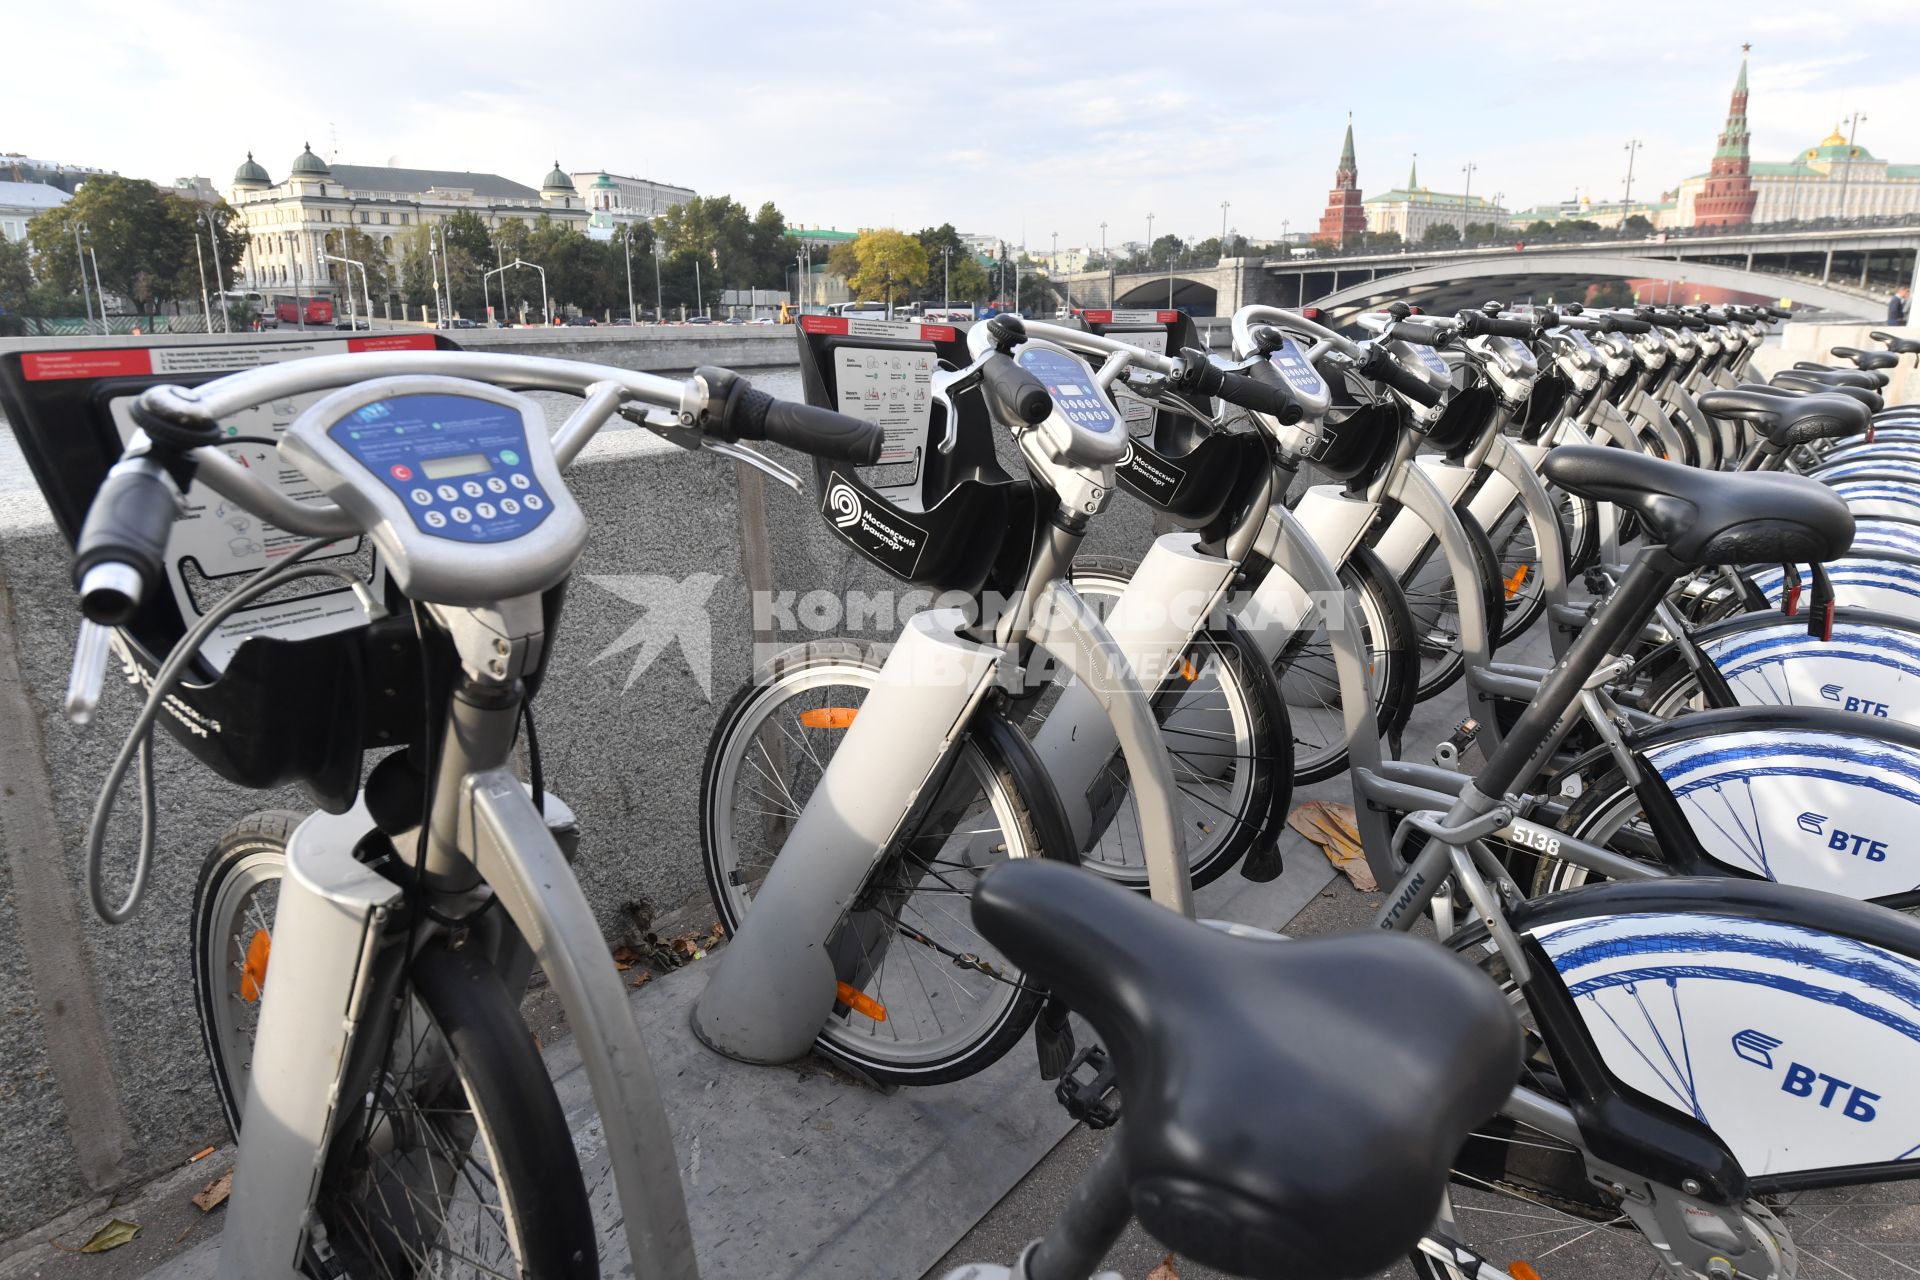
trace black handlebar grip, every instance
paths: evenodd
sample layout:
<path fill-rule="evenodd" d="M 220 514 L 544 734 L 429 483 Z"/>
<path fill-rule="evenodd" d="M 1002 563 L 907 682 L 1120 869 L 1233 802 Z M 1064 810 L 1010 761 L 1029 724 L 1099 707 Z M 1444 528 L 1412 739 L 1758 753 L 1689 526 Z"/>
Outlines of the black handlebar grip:
<path fill-rule="evenodd" d="M 1206 352 L 1196 348 L 1183 348 L 1180 353 L 1181 366 L 1180 375 L 1175 384 L 1179 390 L 1202 396 L 1216 396 L 1220 394 L 1223 372 L 1213 365 Z"/>
<path fill-rule="evenodd" d="M 1449 326 L 1410 319 L 1399 321 L 1388 328 L 1387 334 L 1390 338 L 1431 347 L 1441 346 L 1453 336 L 1453 329 Z"/>
<path fill-rule="evenodd" d="M 767 393 L 747 389 L 729 403 L 731 425 L 738 439 L 763 440 L 813 455 L 869 466 L 878 460 L 884 444 L 884 430 L 877 424 L 808 404 L 777 399 Z"/>
<path fill-rule="evenodd" d="M 71 581 L 81 592 L 81 610 L 88 619 L 102 625 L 118 626 L 130 621 L 145 596 L 163 577 L 167 542 L 178 510 L 179 489 L 173 480 L 154 465 L 143 461 L 131 465 L 124 463 L 110 471 L 91 504 L 76 544 Z M 133 571 L 136 581 L 86 582 L 91 569 L 115 563 Z"/>
<path fill-rule="evenodd" d="M 981 383 L 996 421 L 1017 421 L 1026 425 L 1033 425 L 1045 420 L 1053 411 L 1053 400 L 1045 385 L 1009 355 L 996 354 L 981 369 Z"/>
<path fill-rule="evenodd" d="M 1536 335 L 1533 320 L 1495 316 L 1484 312 L 1464 311 L 1460 315 L 1464 329 L 1473 336 L 1501 336 L 1528 340 Z"/>
<path fill-rule="evenodd" d="M 1282 388 L 1251 376 L 1221 371 L 1219 387 L 1215 394 L 1221 399 L 1237 406 L 1274 417 L 1285 426 L 1301 421 L 1304 414 L 1297 402 Z"/>
<path fill-rule="evenodd" d="M 1424 406 L 1430 407 L 1439 403 L 1443 394 L 1442 389 L 1428 384 L 1420 374 L 1398 363 L 1383 347 L 1376 345 L 1369 348 L 1367 355 L 1361 366 L 1361 372 L 1370 379 L 1400 391 Z"/>
<path fill-rule="evenodd" d="M 1791 318 L 1793 313 L 1791 308 L 1784 308 L 1772 306 L 1768 306 L 1763 309 L 1774 318 L 1783 320 Z"/>
<path fill-rule="evenodd" d="M 1610 317 L 1612 330 L 1628 334 L 1646 334 L 1651 332 L 1653 327 L 1651 323 L 1644 319 L 1632 316 L 1617 315 Z"/>

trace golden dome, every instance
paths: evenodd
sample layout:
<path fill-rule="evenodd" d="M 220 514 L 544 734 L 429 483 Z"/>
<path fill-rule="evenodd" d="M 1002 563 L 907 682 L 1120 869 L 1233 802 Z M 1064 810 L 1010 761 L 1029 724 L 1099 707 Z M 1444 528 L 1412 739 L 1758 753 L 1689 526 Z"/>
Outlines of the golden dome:
<path fill-rule="evenodd" d="M 1821 147 L 1842 146 L 1846 145 L 1846 139 L 1836 126 L 1835 130 L 1819 144 Z"/>

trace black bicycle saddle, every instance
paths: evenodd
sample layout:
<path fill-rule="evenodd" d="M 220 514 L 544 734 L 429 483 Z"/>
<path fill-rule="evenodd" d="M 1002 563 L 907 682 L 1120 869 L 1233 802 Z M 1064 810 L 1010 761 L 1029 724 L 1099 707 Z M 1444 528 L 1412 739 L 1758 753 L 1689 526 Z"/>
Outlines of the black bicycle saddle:
<path fill-rule="evenodd" d="M 1708 415 L 1750 422 L 1773 446 L 1784 448 L 1821 439 L 1842 437 L 1866 431 L 1871 421 L 1871 407 L 1837 389 L 1808 394 L 1780 394 L 1778 388 L 1742 387 L 1705 392 L 1697 401 L 1699 408 Z"/>
<path fill-rule="evenodd" d="M 1691 565 L 1826 562 L 1848 551 L 1854 535 L 1854 518 L 1842 497 L 1815 479 L 1782 472 L 1711 472 L 1617 448 L 1563 446 L 1550 452 L 1541 469 L 1548 482 L 1575 493 L 1635 511 L 1653 541 L 1664 544 L 1673 556 Z M 1782 399 L 1781 406 L 1806 405 L 1809 399 Z"/>
<path fill-rule="evenodd" d="M 1519 1062 L 1518 1023 L 1491 981 L 1430 941 L 1376 932 L 1286 942 L 1235 937 L 1201 925 L 1075 867 L 1021 859 L 982 876 L 973 898 L 973 917 L 984 937 L 1091 1023 L 1114 1058 L 1126 1110 L 1118 1134 L 1133 1210 L 1145 1229 L 1183 1256 L 1233 1274 L 1277 1280 L 1329 1280 L 1375 1274 L 1404 1256 L 1430 1226 L 1459 1146 L 1511 1091 Z"/>

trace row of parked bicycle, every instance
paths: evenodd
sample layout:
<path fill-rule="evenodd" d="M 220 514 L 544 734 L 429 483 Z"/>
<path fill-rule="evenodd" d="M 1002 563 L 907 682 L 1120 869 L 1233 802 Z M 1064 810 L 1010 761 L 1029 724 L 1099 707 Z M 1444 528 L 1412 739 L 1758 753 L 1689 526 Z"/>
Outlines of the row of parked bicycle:
<path fill-rule="evenodd" d="M 589 531 L 561 476 L 612 416 L 801 481 L 741 441 L 772 440 L 812 455 L 824 526 L 879 568 L 963 604 L 917 613 L 888 647 L 817 641 L 780 655 L 727 704 L 709 747 L 701 797 L 703 858 L 728 933 L 693 1017 L 696 1034 L 730 1057 L 780 1063 L 817 1049 L 881 1083 L 938 1083 L 980 1071 L 1034 1030 L 1040 1070 L 1074 1112 L 1121 1126 L 1055 1228 L 999 1276 L 1088 1277 L 1131 1215 L 1179 1253 L 1240 1276 L 1364 1276 L 1409 1255 L 1422 1276 L 1504 1276 L 1459 1236 L 1448 1178 L 1645 1237 L 1671 1276 L 1789 1278 L 1799 1262 L 1784 1196 L 1911 1177 L 1920 1149 L 1920 928 L 1909 919 L 1920 731 L 1912 727 L 1920 416 L 1878 395 L 1914 341 L 1744 382 L 1772 315 L 1752 308 L 1419 315 L 1400 305 L 1361 318 L 1357 340 L 1304 313 L 1250 306 L 1234 316 L 1232 358 L 1208 357 L 1180 314 L 1090 316 L 1087 324 L 864 325 L 809 316 L 796 329 L 809 405 L 776 403 L 723 369 L 680 380 L 558 360 L 434 351 L 316 357 L 141 395 L 135 436 L 79 531 L 75 571 L 86 623 L 70 703 L 90 714 L 113 626 L 132 657 L 180 497 L 194 483 L 308 541 L 235 591 L 165 653 L 96 813 L 89 874 L 103 916 L 131 912 L 153 851 L 146 741 L 170 699 L 193 698 L 194 653 L 233 611 L 304 576 L 346 573 L 307 558 L 347 534 L 370 534 L 386 571 L 382 592 L 352 577 L 369 619 L 349 656 L 306 674 L 318 697 L 352 720 L 370 662 L 409 675 L 418 724 L 378 711 L 392 751 L 360 778 L 367 724 L 311 726 L 312 750 L 270 780 L 306 780 L 324 811 L 249 819 L 208 858 L 195 905 L 195 980 L 214 1074 L 242 1142 L 220 1266 L 225 1275 L 596 1274 L 623 1252 L 639 1276 L 696 1272 L 670 1134 L 632 1017 L 567 863 L 572 817 L 545 789 L 530 708 L 560 621 L 559 594 Z M 1192 888 L 1232 870 L 1271 879 L 1294 783 L 1346 774 L 1381 902 L 1376 934 L 1298 941 L 1192 922 Z M 565 1003 L 603 1122 L 604 1147 L 578 1152 L 517 1009 L 535 962 Z M 923 361 L 933 410 L 902 479 L 871 422 L 834 413 L 861 370 Z M 223 453 L 218 424 L 247 407 L 324 390 L 274 444 L 327 498 L 292 503 Z M 137 762 L 149 821 L 128 901 L 110 902 L 101 857 L 115 792 Z M 1176 526 L 1136 562 L 1075 555 L 1121 489 Z M 1413 704 L 1459 684 L 1469 716 L 1429 763 L 1397 758 Z M 499 479 L 518 507 L 448 523 L 413 477 Z M 1549 671 L 1494 659 L 1496 650 L 1544 624 L 1557 662 Z M 527 389 L 573 392 L 582 405 L 552 433 Z M 588 1186 L 615 1189 L 620 1233 L 595 1233 Z M 518 738 L 531 755 L 530 788 L 507 767 Z M 1069 1011 L 1085 1017 L 1101 1044 L 1076 1048 Z M 1399 938 L 1427 919 L 1441 943 Z"/>

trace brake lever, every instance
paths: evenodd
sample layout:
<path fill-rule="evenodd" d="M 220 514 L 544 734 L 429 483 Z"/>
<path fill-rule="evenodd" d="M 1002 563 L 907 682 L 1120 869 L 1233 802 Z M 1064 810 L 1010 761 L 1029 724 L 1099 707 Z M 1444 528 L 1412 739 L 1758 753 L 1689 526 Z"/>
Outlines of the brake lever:
<path fill-rule="evenodd" d="M 980 375 L 988 360 L 998 351 L 990 346 L 973 359 L 968 366 L 955 372 L 942 383 L 936 377 L 932 391 L 933 398 L 944 410 L 944 428 L 942 437 L 935 447 L 941 455 L 951 455 L 958 442 L 958 413 L 951 394 L 956 388 L 962 391 L 977 386 Z"/>
<path fill-rule="evenodd" d="M 777 481 L 786 485 L 797 493 L 804 493 L 804 483 L 798 475 L 770 458 L 744 446 L 727 442 L 703 438 L 699 447 L 728 457 L 751 466 Z"/>

